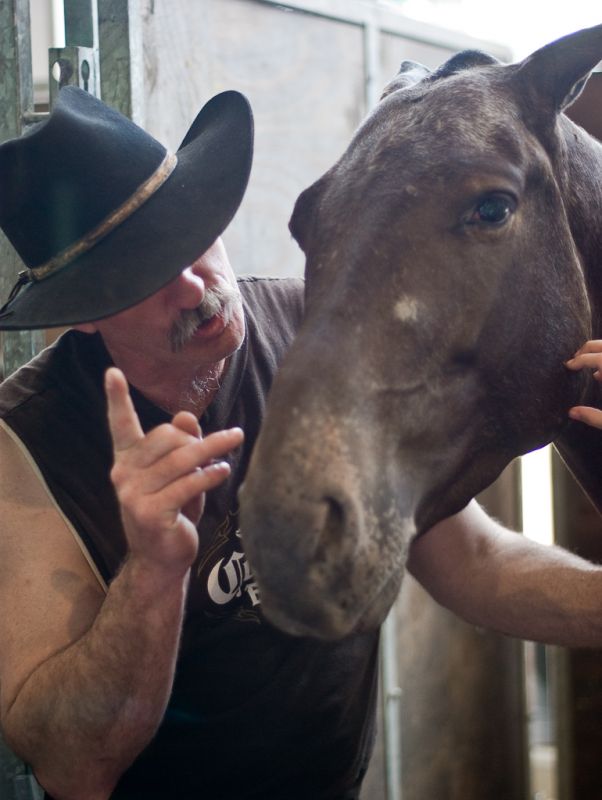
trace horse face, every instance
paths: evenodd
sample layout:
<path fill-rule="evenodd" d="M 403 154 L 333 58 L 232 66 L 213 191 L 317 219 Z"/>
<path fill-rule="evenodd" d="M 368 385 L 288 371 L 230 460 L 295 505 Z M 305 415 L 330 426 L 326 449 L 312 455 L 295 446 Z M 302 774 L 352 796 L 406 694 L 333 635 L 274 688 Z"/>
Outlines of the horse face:
<path fill-rule="evenodd" d="M 589 309 L 583 276 L 564 197 L 569 190 L 565 124 L 556 115 L 568 91 L 543 92 L 539 116 L 525 74 L 533 65 L 502 66 L 480 53 L 455 57 L 433 76 L 407 68 L 362 127 L 339 162 L 298 200 L 290 227 L 306 254 L 306 319 L 274 385 L 265 422 L 242 494 L 242 531 L 267 616 L 288 631 L 334 638 L 381 622 L 399 588 L 411 538 L 462 507 L 491 482 L 514 456 L 550 441 L 562 429 L 568 408 L 580 398 L 584 377 L 567 372 L 562 364 L 589 334 Z"/>

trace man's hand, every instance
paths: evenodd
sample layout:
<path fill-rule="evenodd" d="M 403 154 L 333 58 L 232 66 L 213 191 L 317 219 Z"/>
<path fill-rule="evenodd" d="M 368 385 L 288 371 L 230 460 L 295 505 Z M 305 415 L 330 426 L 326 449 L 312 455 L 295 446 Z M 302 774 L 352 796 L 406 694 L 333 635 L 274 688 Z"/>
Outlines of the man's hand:
<path fill-rule="evenodd" d="M 237 428 L 214 433 L 203 439 L 196 417 L 188 412 L 178 412 L 170 423 L 162 425 L 144 434 L 129 394 L 127 383 L 122 371 L 110 367 L 105 378 L 109 425 L 113 442 L 114 460 L 111 476 L 121 508 L 122 518 L 131 556 L 150 567 L 164 572 L 184 574 L 193 562 L 198 548 L 197 524 L 203 511 L 204 493 L 222 483 L 230 474 L 229 464 L 219 460 L 243 441 L 243 432 Z"/>
<path fill-rule="evenodd" d="M 602 340 L 591 340 L 586 342 L 566 364 L 569 369 L 576 370 L 585 368 L 589 368 L 593 370 L 593 377 L 600 382 L 602 382 Z M 602 428 L 602 411 L 592 407 L 584 406 L 575 406 L 569 410 L 569 416 L 573 419 L 586 423 L 597 428 Z"/>

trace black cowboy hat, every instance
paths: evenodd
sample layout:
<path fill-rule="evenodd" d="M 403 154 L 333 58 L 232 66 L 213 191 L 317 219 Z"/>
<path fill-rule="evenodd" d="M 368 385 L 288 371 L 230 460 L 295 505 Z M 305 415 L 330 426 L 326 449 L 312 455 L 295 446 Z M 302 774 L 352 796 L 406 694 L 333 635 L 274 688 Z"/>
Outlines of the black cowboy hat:
<path fill-rule="evenodd" d="M 0 225 L 26 265 L 5 306 L 0 311 L 0 329 L 34 329 L 87 322 L 110 316 L 143 300 L 161 288 L 210 247 L 232 219 L 242 199 L 248 180 L 252 160 L 253 126 L 251 110 L 247 98 L 235 91 L 222 92 L 207 103 L 197 116 L 176 155 L 168 153 L 163 146 L 134 123 L 83 90 L 70 86 L 63 88 L 49 118 L 19 138 L 0 144 Z"/>

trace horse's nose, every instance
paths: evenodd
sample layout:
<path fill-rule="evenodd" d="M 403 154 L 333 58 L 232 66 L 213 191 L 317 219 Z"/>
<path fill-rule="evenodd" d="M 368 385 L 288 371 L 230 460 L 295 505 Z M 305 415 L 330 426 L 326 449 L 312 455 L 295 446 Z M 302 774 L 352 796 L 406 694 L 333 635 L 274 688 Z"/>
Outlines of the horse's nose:
<path fill-rule="evenodd" d="M 343 540 L 347 522 L 347 515 L 345 509 L 344 504 L 337 499 L 331 496 L 327 496 L 322 498 L 318 506 L 322 512 L 321 529 L 315 545 L 314 560 L 319 563 L 327 560 L 330 551 L 339 549 Z"/>

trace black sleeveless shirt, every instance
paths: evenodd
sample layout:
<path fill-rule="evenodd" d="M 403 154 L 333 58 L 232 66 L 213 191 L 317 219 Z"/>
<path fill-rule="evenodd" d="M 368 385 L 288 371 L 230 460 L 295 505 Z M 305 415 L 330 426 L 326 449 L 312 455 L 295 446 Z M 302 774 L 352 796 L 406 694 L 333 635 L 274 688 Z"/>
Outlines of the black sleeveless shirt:
<path fill-rule="evenodd" d="M 297 279 L 239 279 L 245 309 L 246 333 L 242 347 L 233 355 L 222 385 L 200 423 L 205 434 L 236 425 L 245 429 L 245 444 L 231 457 L 232 478 L 207 495 L 205 511 L 199 526 L 199 555 L 193 569 L 173 690 L 164 720 L 151 743 L 124 774 L 111 797 L 130 800 L 337 800 L 357 798 L 372 746 L 378 634 L 355 635 L 335 644 L 288 636 L 275 629 L 262 617 L 260 598 L 241 545 L 236 498 L 264 412 L 266 396 L 278 366 L 292 340 L 302 314 L 303 286 Z M 102 579 L 109 584 L 127 551 L 117 504 L 109 477 L 112 455 L 102 383 L 104 370 L 112 363 L 100 337 L 69 331 L 0 386 L 0 414 L 33 456 L 49 488 Z M 132 399 L 145 431 L 170 418 L 131 386 Z"/>

